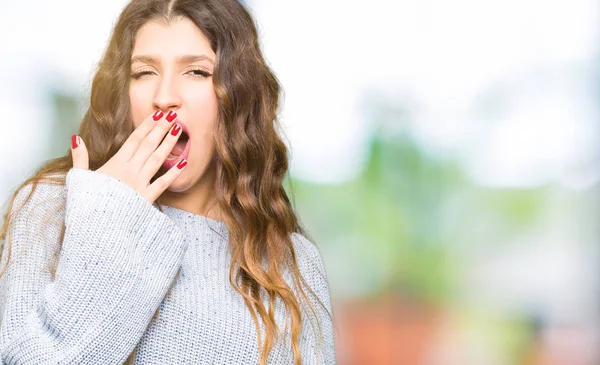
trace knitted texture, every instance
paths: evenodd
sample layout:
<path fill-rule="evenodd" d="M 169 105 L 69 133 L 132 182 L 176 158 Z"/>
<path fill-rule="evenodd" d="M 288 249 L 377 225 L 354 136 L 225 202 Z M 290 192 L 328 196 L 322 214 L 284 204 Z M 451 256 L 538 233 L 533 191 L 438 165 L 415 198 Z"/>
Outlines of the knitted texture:
<path fill-rule="evenodd" d="M 259 360 L 255 323 L 240 294 L 233 289 L 229 281 L 231 258 L 228 249 L 228 229 L 223 222 L 164 205 L 162 212 L 125 183 L 113 177 L 92 171 L 73 168 L 66 175 L 66 185 L 39 184 L 31 198 L 16 215 L 8 228 L 11 251 L 10 264 L 0 280 L 0 364 L 122 364 L 133 350 L 137 349 L 135 364 L 257 364 Z M 319 326 L 301 297 L 303 318 L 300 342 L 303 364 L 335 364 L 333 322 L 318 301 L 312 299 L 323 338 L 318 338 Z M 330 293 L 322 257 L 314 244 L 298 233 L 292 233 L 291 237 L 302 277 L 331 314 Z M 268 358 L 268 364 L 294 364 L 289 330 L 275 345 Z M 285 308 L 278 298 L 273 316 L 283 332 L 285 322 Z M 13 212 L 22 203 L 32 189 L 28 184 L 16 197 Z M 5 266 L 9 244 L 5 243 L 0 268 Z M 291 276 L 284 270 L 284 279 L 292 286 Z M 63 221 L 66 227 L 61 246 L 60 237 Z M 49 269 L 55 265 L 55 275 Z M 264 326 L 260 320 L 263 338 Z"/>

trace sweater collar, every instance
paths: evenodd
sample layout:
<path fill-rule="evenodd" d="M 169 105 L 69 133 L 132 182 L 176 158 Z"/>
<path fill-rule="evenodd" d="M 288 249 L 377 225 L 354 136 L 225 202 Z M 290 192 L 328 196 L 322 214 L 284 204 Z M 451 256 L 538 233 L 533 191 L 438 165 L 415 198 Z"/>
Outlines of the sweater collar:
<path fill-rule="evenodd" d="M 227 225 L 222 221 L 217 220 L 176 208 L 162 204 L 162 208 L 163 212 L 184 229 L 192 234 L 197 233 L 204 233 L 207 231 L 213 231 L 225 238 L 227 237 L 228 233 Z"/>

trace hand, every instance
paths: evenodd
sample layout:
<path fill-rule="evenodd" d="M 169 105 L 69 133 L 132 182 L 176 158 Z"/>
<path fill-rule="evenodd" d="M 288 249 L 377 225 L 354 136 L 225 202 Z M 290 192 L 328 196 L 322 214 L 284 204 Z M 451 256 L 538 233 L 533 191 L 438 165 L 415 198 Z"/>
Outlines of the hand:
<path fill-rule="evenodd" d="M 100 173 L 114 177 L 130 186 L 146 199 L 152 203 L 164 192 L 183 170 L 187 162 L 183 159 L 150 185 L 151 179 L 157 172 L 172 150 L 182 132 L 182 128 L 174 122 L 177 113 L 171 112 L 166 115 L 161 111 L 157 111 L 137 127 L 114 156 L 96 171 Z M 78 135 L 72 135 L 72 147 L 73 167 L 89 170 L 89 156 L 84 142 Z M 169 133 L 165 139 L 166 132 L 173 131 L 176 127 L 180 127 L 175 136 Z"/>

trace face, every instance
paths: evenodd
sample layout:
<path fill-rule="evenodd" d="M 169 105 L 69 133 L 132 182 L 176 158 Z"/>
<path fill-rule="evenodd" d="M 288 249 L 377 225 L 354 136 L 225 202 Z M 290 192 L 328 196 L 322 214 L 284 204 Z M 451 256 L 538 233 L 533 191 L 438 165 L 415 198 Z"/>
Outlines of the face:
<path fill-rule="evenodd" d="M 150 21 L 141 27 L 138 32 L 132 55 L 131 75 L 129 93 L 134 126 L 136 128 L 155 111 L 159 109 L 166 113 L 170 110 L 177 111 L 179 124 L 184 124 L 188 131 L 190 147 L 188 157 L 188 165 L 167 190 L 177 192 L 183 192 L 189 189 L 202 179 L 208 178 L 213 167 L 210 163 L 214 153 L 213 132 L 217 122 L 217 100 L 212 81 L 212 76 L 214 69 L 215 55 L 206 36 L 188 19 L 184 18 L 172 23 L 168 26 L 156 21 Z M 165 172 L 162 167 L 157 174 Z"/>

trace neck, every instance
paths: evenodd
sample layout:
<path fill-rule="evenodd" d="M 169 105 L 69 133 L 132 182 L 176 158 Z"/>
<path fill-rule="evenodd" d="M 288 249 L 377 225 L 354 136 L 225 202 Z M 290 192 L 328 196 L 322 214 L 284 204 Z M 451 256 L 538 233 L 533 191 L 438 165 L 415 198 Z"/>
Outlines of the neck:
<path fill-rule="evenodd" d="M 162 204 L 203 216 L 216 220 L 222 221 L 222 217 L 217 202 L 215 188 L 214 184 L 216 175 L 216 171 L 213 163 L 208 168 L 196 184 L 189 189 L 183 192 L 174 192 L 166 190 L 161 194 L 160 199 Z"/>

